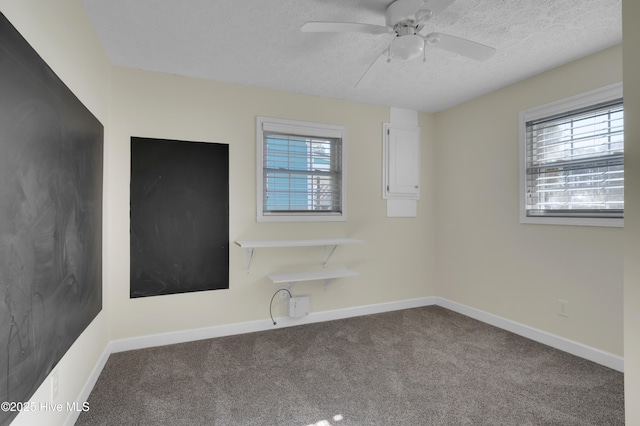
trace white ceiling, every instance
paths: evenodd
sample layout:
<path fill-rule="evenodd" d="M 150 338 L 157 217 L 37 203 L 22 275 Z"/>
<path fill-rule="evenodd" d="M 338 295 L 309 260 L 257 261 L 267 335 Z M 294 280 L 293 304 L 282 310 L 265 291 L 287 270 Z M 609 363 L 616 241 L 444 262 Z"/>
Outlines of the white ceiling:
<path fill-rule="evenodd" d="M 370 65 L 387 48 L 392 35 L 317 33 L 301 33 L 300 26 L 308 21 L 340 21 L 385 25 L 384 13 L 391 0 L 84 0 L 88 14 L 110 60 L 115 65 L 340 99 L 405 108 L 428 112 L 436 112 L 621 42 L 622 38 L 621 0 L 458 0 L 428 22 L 423 34 L 435 31 L 473 40 L 497 48 L 495 56 L 485 62 L 479 62 L 428 46 L 425 64 L 421 58 L 404 62 L 377 60 L 356 88 L 358 81 Z"/>

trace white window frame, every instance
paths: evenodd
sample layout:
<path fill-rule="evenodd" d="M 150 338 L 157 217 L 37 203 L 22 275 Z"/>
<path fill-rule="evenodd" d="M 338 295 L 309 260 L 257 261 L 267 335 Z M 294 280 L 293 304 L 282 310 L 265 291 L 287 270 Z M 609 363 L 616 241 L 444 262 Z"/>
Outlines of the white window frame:
<path fill-rule="evenodd" d="M 548 117 L 570 111 L 576 110 L 623 97 L 622 83 L 617 83 L 608 86 L 526 110 L 519 113 L 520 174 L 519 178 L 520 188 L 520 223 L 530 224 L 568 225 L 622 227 L 625 219 L 617 218 L 596 218 L 562 217 L 528 217 L 526 210 L 526 123 L 530 121 Z"/>
<path fill-rule="evenodd" d="M 324 222 L 347 221 L 347 163 L 346 159 L 347 147 L 347 135 L 346 126 L 283 119 L 258 116 L 256 120 L 256 182 L 257 194 L 256 216 L 258 222 Z M 264 176 L 264 163 L 263 159 L 264 131 L 273 131 L 285 134 L 323 138 L 341 138 L 341 168 L 342 172 L 341 181 L 341 200 L 342 212 L 309 211 L 305 212 L 263 212 Z"/>

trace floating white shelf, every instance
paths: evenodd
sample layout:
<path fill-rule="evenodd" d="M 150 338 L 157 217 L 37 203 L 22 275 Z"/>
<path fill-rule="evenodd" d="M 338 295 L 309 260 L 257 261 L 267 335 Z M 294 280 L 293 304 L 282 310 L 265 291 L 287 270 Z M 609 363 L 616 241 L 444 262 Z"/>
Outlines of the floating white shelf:
<path fill-rule="evenodd" d="M 256 248 L 273 248 L 296 247 L 323 247 L 324 253 L 322 264 L 324 268 L 338 245 L 357 244 L 363 243 L 362 240 L 347 238 L 325 238 L 323 239 L 307 239 L 285 240 L 239 240 L 235 241 L 236 245 L 246 249 L 246 263 L 247 273 L 249 273 L 255 247 Z M 328 252 L 327 247 L 332 247 Z"/>
<path fill-rule="evenodd" d="M 357 272 L 346 269 L 338 269 L 334 270 L 324 269 L 323 270 L 315 271 L 294 273 L 278 274 L 271 274 L 267 276 L 273 283 L 287 283 L 318 280 L 328 280 L 338 278 L 356 276 L 361 275 Z"/>
<path fill-rule="evenodd" d="M 238 240 L 234 243 L 243 248 L 265 248 L 288 247 L 326 246 L 331 246 L 363 243 L 363 241 L 349 238 L 328 238 L 324 239 L 305 239 L 283 240 Z"/>

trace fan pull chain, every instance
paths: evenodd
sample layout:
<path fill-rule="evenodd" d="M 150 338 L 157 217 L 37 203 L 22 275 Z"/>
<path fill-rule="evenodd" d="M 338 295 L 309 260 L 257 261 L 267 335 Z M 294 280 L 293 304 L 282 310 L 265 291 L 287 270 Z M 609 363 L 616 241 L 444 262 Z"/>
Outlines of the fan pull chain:
<path fill-rule="evenodd" d="M 391 59 L 390 46 L 387 49 L 387 63 L 390 63 L 391 61 Z"/>
<path fill-rule="evenodd" d="M 426 48 L 427 42 L 425 37 L 424 41 L 423 52 L 423 63 L 426 63 Z"/>

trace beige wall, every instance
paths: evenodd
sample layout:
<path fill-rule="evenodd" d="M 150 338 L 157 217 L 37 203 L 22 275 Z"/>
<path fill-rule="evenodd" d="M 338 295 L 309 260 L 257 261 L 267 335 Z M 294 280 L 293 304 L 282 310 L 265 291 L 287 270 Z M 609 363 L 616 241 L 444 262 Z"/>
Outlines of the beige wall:
<path fill-rule="evenodd" d="M 108 134 L 108 93 L 110 77 L 109 72 L 110 66 L 102 50 L 90 25 L 81 3 L 76 1 L 0 0 L 0 10 L 43 58 L 54 71 L 103 124 Z M 103 310 L 72 346 L 56 367 L 59 374 L 59 393 L 56 403 L 75 402 L 87 380 L 102 354 L 107 343 L 107 322 L 108 306 L 103 302 Z M 65 410 L 61 412 L 41 411 L 20 414 L 12 424 L 17 425 L 58 425 L 64 422 L 68 414 Z M 46 380 L 36 392 L 31 401 L 50 402 L 50 381 Z M 108 237 L 109 229 L 104 225 L 105 247 L 103 257 L 105 263 L 104 272 L 104 286 L 108 287 L 109 263 Z"/>
<path fill-rule="evenodd" d="M 640 27 L 637 22 L 640 15 L 640 3 L 636 0 L 623 0 L 624 74 L 625 130 L 625 249 L 624 282 L 624 336 L 626 425 L 640 425 L 640 354 L 640 153 L 640 48 Z"/>
<path fill-rule="evenodd" d="M 519 224 L 519 160 L 518 115 L 519 111 L 617 82 L 622 81 L 622 47 L 616 46 L 440 113 L 436 115 L 437 194 L 436 199 L 438 295 L 475 308 L 621 356 L 623 352 L 622 320 L 623 228 L 618 228 Z M 557 316 L 557 298 L 570 302 L 570 318 Z"/>
<path fill-rule="evenodd" d="M 319 268 L 322 257 L 322 248 L 286 249 L 256 249 L 250 273 L 245 273 L 245 251 L 234 244 L 230 246 L 230 289 L 177 295 L 129 299 L 129 202 L 130 136 L 136 136 L 225 143 L 230 145 L 230 240 L 350 237 L 363 240 L 365 244 L 338 247 L 330 262 L 331 267 L 348 267 L 362 274 L 357 277 L 332 281 L 326 291 L 321 281 L 294 285 L 294 293 L 311 295 L 311 311 L 316 312 L 424 297 L 434 294 L 434 253 L 435 245 L 434 214 L 433 121 L 431 115 L 421 115 L 423 146 L 422 198 L 418 204 L 418 218 L 386 218 L 385 204 L 381 197 L 381 165 L 382 123 L 389 120 L 389 108 L 361 104 L 121 68 L 116 68 L 113 73 L 111 160 L 118 170 L 112 177 L 109 195 L 113 208 L 106 213 L 114 221 L 112 238 L 117 241 L 115 250 L 114 279 L 108 289 L 109 305 L 119 314 L 110 316 L 110 338 L 114 339 L 224 324 L 267 319 L 270 299 L 277 287 L 264 277 L 271 273 Z M 327 223 L 256 223 L 255 119 L 257 115 L 344 125 L 347 131 L 348 222 Z M 285 305 L 276 299 L 273 316 L 285 315 Z"/>
<path fill-rule="evenodd" d="M 265 280 L 265 274 L 298 265 L 303 268 L 319 265 L 321 249 L 285 249 L 257 250 L 250 275 L 244 272 L 244 250 L 230 245 L 230 290 L 134 299 L 128 297 L 129 267 L 129 137 L 139 136 L 228 143 L 230 147 L 230 239 L 348 236 L 365 240 L 365 245 L 338 247 L 330 265 L 349 266 L 363 275 L 333 282 L 325 293 L 323 284 L 311 283 L 295 286 L 296 293 L 310 294 L 313 312 L 437 295 L 622 356 L 623 238 L 627 248 L 624 282 L 627 424 L 640 424 L 640 409 L 630 403 L 640 398 L 640 305 L 637 237 L 640 226 L 640 196 L 630 190 L 639 184 L 638 172 L 637 125 L 627 120 L 627 216 L 625 229 L 524 225 L 518 224 L 518 172 L 517 111 L 621 80 L 622 48 L 615 47 L 436 115 L 420 114 L 422 133 L 422 192 L 417 219 L 386 218 L 381 192 L 381 127 L 390 118 L 387 108 L 111 67 L 102 53 L 79 0 L 0 0 L 0 8 L 45 60 L 105 126 L 104 259 L 104 309 L 60 362 L 60 401 L 75 401 L 109 340 L 267 318 L 268 301 L 277 287 Z M 316 224 L 258 224 L 255 220 L 255 115 L 344 124 L 348 132 L 349 222 Z M 625 105 L 627 117 L 638 115 L 640 54 L 630 42 L 625 49 Z M 19 416 L 14 424 L 61 424 L 67 413 L 38 413 Z M 625 39 L 639 40 L 640 34 L 629 16 L 640 14 L 637 1 L 625 0 Z M 557 298 L 570 300 L 571 317 L 567 319 L 556 315 Z M 49 401 L 47 381 L 32 400 Z M 283 304 L 276 304 L 275 315 L 284 315 Z"/>

